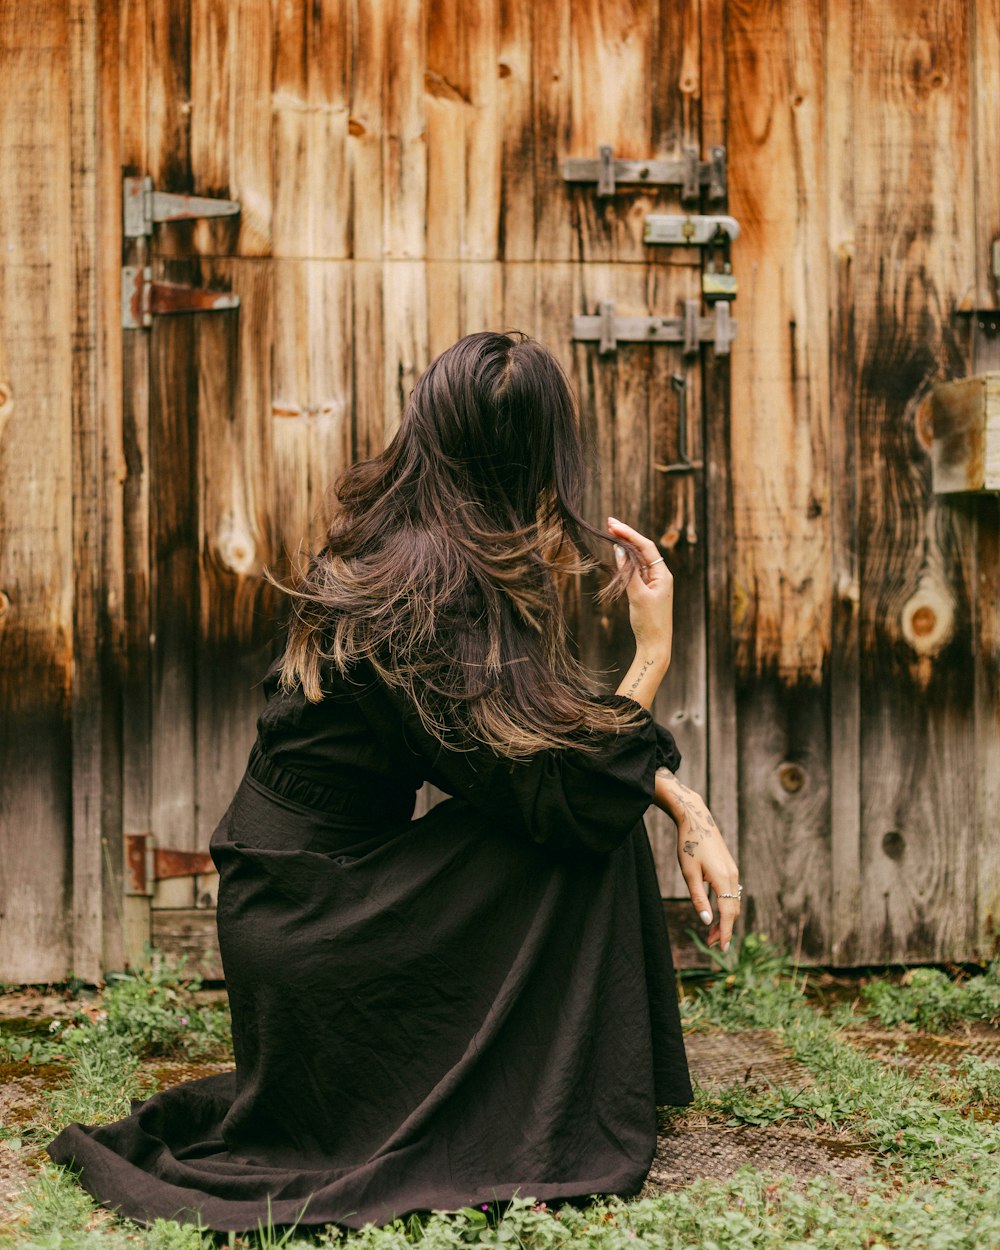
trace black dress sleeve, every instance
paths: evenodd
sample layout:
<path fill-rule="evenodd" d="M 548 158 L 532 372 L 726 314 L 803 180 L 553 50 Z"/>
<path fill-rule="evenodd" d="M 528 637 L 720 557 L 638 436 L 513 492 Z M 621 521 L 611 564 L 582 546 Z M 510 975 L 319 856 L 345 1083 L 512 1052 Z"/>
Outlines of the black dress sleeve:
<path fill-rule="evenodd" d="M 672 735 L 646 712 L 637 726 L 627 730 L 589 734 L 587 750 L 578 745 L 540 751 L 526 760 L 510 760 L 486 746 L 464 742 L 447 747 L 425 729 L 411 702 L 379 681 L 367 682 L 359 695 L 360 705 L 373 729 L 390 750 L 393 742 L 420 758 L 426 779 L 452 796 L 458 796 L 494 819 L 502 816 L 537 843 L 559 850 L 607 854 L 626 840 L 653 800 L 655 768 L 665 765 L 675 770 L 681 759 Z M 632 706 L 633 701 L 618 695 L 606 695 L 599 702 Z"/>

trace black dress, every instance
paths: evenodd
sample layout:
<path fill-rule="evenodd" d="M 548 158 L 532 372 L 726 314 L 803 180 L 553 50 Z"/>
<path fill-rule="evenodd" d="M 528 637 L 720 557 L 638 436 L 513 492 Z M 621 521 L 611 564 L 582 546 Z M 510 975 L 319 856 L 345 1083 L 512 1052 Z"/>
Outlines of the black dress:
<path fill-rule="evenodd" d="M 350 681 L 329 673 L 322 703 L 279 692 L 273 669 L 246 775 L 212 838 L 211 853 L 220 873 L 218 929 L 233 1022 L 236 1070 L 169 1088 L 140 1103 L 122 1121 L 95 1127 L 71 1124 L 47 1147 L 53 1160 L 78 1168 L 82 1184 L 102 1203 L 141 1223 L 163 1216 L 226 1231 L 274 1226 L 381 1223 L 414 1210 L 451 1209 L 519 1195 L 549 1201 L 638 1190 L 653 1159 L 657 1105 L 692 1101 L 670 951 L 650 847 L 642 824 L 657 764 L 679 765 L 674 739 L 649 716 L 636 730 L 601 736 L 597 755 L 569 747 L 514 764 L 487 749 L 447 750 L 423 730 L 413 708 L 361 668 Z M 412 821 L 416 790 L 426 779 L 454 796 Z"/>

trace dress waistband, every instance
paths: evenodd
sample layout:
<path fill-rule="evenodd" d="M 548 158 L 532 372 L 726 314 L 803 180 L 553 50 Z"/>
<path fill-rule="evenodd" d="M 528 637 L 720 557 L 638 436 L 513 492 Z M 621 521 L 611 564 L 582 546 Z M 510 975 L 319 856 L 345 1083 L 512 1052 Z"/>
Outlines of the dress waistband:
<path fill-rule="evenodd" d="M 413 793 L 379 787 L 369 782 L 359 785 L 354 776 L 345 770 L 338 773 L 336 785 L 325 785 L 278 765 L 266 754 L 258 738 L 251 750 L 246 771 L 258 784 L 288 803 L 318 815 L 332 815 L 361 824 L 371 821 L 382 823 L 410 819 L 413 807 Z"/>

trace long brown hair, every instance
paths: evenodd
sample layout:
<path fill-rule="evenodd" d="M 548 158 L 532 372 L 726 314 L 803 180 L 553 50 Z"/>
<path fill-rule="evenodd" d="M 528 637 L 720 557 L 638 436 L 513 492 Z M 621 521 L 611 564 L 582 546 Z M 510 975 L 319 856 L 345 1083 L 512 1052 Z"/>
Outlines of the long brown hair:
<path fill-rule="evenodd" d="M 571 389 L 556 359 L 539 343 L 521 333 L 468 335 L 436 358 L 417 382 L 397 433 L 381 454 L 348 468 L 336 486 L 338 504 L 323 545 L 296 586 L 284 586 L 294 605 L 280 671 L 283 689 L 301 688 L 312 702 L 322 698 L 322 665 L 332 661 L 343 674 L 360 658 L 413 702 L 427 730 L 452 748 L 472 739 L 512 758 L 571 743 L 588 747 L 588 731 L 614 731 L 637 723 L 637 706 L 596 700 L 592 676 L 571 655 L 553 567 L 578 573 L 597 566 L 586 539 L 612 540 L 580 516 L 585 462 Z M 620 594 L 638 559 L 631 550 L 601 596 Z"/>

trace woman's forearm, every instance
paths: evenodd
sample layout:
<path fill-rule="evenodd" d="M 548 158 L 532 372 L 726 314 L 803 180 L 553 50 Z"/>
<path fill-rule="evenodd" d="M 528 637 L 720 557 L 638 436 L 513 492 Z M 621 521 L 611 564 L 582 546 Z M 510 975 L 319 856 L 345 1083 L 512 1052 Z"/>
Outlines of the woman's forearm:
<path fill-rule="evenodd" d="M 616 693 L 634 699 L 650 712 L 652 709 L 656 694 L 669 666 L 670 656 L 652 649 L 640 648 L 619 686 Z"/>
<path fill-rule="evenodd" d="M 695 791 L 681 783 L 670 769 L 662 767 L 655 772 L 654 803 L 671 817 L 678 826 L 687 821 L 687 828 L 690 833 L 707 837 L 718 828 L 703 798 Z"/>

